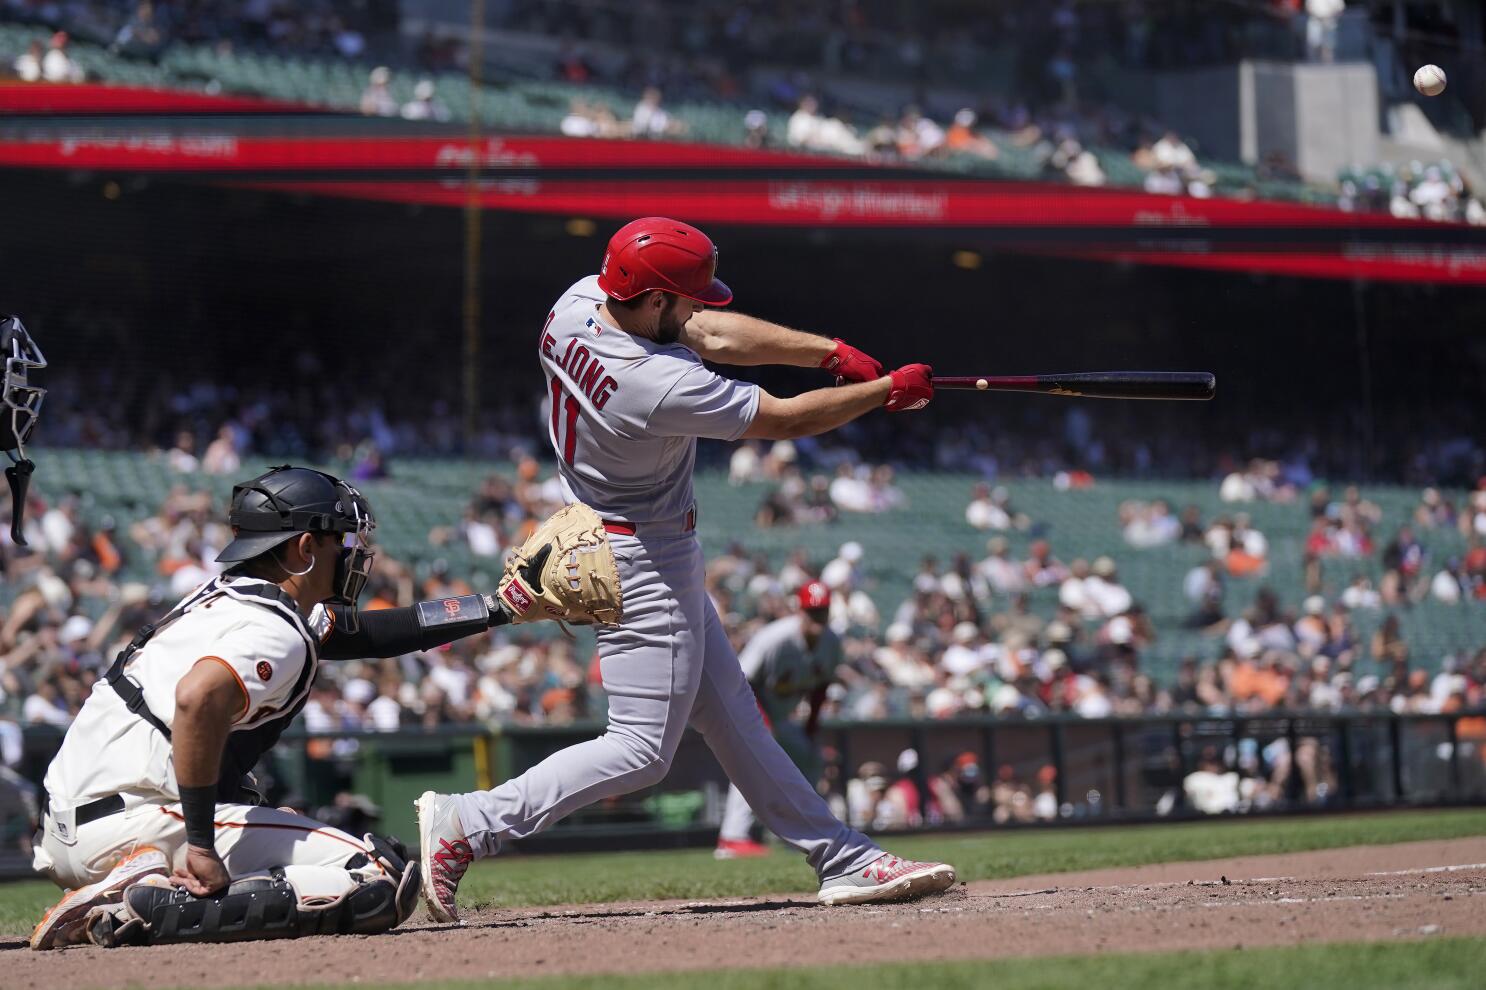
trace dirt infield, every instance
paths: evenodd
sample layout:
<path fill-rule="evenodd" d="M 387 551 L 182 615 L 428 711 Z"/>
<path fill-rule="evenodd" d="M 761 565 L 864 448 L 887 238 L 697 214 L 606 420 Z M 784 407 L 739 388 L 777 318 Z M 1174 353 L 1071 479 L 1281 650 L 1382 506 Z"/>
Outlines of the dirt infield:
<path fill-rule="evenodd" d="M 234 945 L 31 953 L 19 939 L 0 942 L 0 961 L 8 988 L 85 990 L 126 985 L 220 987 L 248 985 L 531 976 L 550 973 L 619 972 L 866 962 L 881 958 L 884 945 L 897 961 L 1292 944 L 1316 941 L 1397 939 L 1446 935 L 1486 935 L 1486 837 L 1043 876 L 961 885 L 945 896 L 913 905 L 823 909 L 804 896 L 707 902 L 654 902 L 485 912 L 459 927 L 416 924 L 389 935 Z"/>

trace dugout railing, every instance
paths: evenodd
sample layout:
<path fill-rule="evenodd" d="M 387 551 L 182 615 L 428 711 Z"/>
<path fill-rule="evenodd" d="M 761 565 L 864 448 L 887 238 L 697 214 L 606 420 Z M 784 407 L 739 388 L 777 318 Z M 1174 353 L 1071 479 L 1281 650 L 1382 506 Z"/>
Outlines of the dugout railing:
<path fill-rule="evenodd" d="M 1486 709 L 1448 714 L 1237 712 L 1089 719 L 1070 717 L 825 722 L 818 737 L 822 758 L 821 788 L 841 816 L 868 830 L 1020 827 L 1158 821 L 1216 814 L 1251 815 L 1486 803 Z M 413 837 L 412 801 L 423 789 L 458 790 L 489 786 L 523 771 L 552 753 L 603 731 L 600 722 L 555 726 L 446 726 L 390 732 L 288 733 L 257 773 L 269 801 L 294 805 L 352 827 L 374 827 Z M 710 842 L 720 819 L 727 781 L 700 737 L 690 731 L 680 745 L 667 779 L 658 786 L 586 808 L 521 846 L 529 850 L 693 845 Z M 56 728 L 36 727 L 22 731 L 18 757 L 0 776 L 0 876 L 26 873 L 25 841 L 34 825 L 34 792 L 62 736 Z M 960 803 L 939 800 L 948 785 Z"/>

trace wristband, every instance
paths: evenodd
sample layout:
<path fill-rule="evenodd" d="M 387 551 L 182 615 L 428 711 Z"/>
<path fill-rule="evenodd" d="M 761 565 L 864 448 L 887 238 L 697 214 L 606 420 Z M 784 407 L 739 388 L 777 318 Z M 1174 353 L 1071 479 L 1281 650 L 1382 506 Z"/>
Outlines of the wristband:
<path fill-rule="evenodd" d="M 206 850 L 215 850 L 214 840 L 215 828 L 214 821 L 217 791 L 216 784 L 190 787 L 184 786 L 179 787 L 183 817 L 185 822 L 187 844 Z"/>

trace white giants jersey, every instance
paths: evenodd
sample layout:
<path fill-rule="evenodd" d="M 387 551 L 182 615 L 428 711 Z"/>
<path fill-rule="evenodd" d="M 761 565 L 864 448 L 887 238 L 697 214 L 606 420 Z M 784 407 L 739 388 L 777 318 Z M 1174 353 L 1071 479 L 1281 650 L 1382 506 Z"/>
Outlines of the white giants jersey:
<path fill-rule="evenodd" d="M 257 729 L 291 711 L 307 696 L 314 672 L 306 669 L 311 660 L 307 634 L 321 641 L 331 632 L 332 618 L 323 606 L 316 606 L 308 623 L 290 617 L 287 609 L 247 595 L 233 597 L 232 590 L 264 587 L 258 579 L 226 577 L 209 582 L 184 600 L 191 603 L 183 615 L 159 628 L 124 668 L 126 675 L 141 687 L 147 707 L 164 725 L 173 726 L 176 686 L 197 663 L 217 663 L 229 671 L 242 688 L 245 706 L 231 728 L 235 732 Z M 65 809 L 119 793 L 172 801 L 179 799 L 169 740 L 141 716 L 130 711 L 108 683 L 100 678 L 65 736 L 61 749 L 48 768 L 44 784 L 54 807 Z"/>
<path fill-rule="evenodd" d="M 726 378 L 707 370 L 698 354 L 681 344 L 660 344 L 628 334 L 602 321 L 597 310 L 606 297 L 593 275 L 578 282 L 564 293 L 549 316 L 539 341 L 539 358 L 548 386 L 551 411 L 549 430 L 566 499 L 587 503 L 604 519 L 637 523 L 678 520 L 694 505 L 692 482 L 697 437 L 735 441 L 746 431 L 758 411 L 760 388 Z"/>

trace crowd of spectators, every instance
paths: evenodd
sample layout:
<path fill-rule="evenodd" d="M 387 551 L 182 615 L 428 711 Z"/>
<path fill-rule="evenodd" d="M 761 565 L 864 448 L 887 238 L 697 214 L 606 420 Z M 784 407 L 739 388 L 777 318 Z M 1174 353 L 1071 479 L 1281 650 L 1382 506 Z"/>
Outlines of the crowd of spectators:
<path fill-rule="evenodd" d="M 1081 79 L 1089 65 L 1114 63 L 1139 68 L 1194 65 L 1252 54 L 1332 60 L 1344 0 L 1277 0 L 1272 4 L 1230 5 L 1202 17 L 1137 0 L 1117 4 L 1006 4 L 992 10 L 854 2 L 781 3 L 744 0 L 702 13 L 664 1 L 635 7 L 584 0 L 511 0 L 489 10 L 490 27 L 563 40 L 548 75 L 576 86 L 560 132 L 575 137 L 684 137 L 689 125 L 665 101 L 701 101 L 742 106 L 735 138 L 750 147 L 779 142 L 790 148 L 894 162 L 997 162 L 1007 147 L 1019 152 L 1013 172 L 1094 187 L 1109 181 L 1101 154 L 1128 155 L 1146 192 L 1211 197 L 1218 185 L 1216 172 L 1201 163 L 1191 142 L 1151 117 L 1130 112 Z M 38 24 L 38 37 L 10 68 L 23 81 L 81 82 L 85 72 L 68 54 L 69 36 L 104 45 L 117 54 L 153 60 L 174 41 L 357 60 L 378 56 L 388 62 L 371 71 L 358 105 L 363 114 L 426 121 L 452 119 L 431 76 L 464 64 L 467 53 L 457 34 L 431 32 L 412 47 L 365 8 L 318 2 L 292 5 L 265 0 L 207 4 L 198 0 L 2 0 L 0 17 Z M 1441 221 L 1486 222 L 1486 209 L 1449 163 L 1413 164 L 1400 169 L 1350 170 L 1341 176 L 1338 203 L 1343 209 Z M 853 76 L 902 79 L 940 104 L 937 115 L 913 102 L 869 90 L 826 85 Z M 1009 57 L 1015 67 L 975 103 L 950 112 L 951 87 Z M 1293 163 L 1275 154 L 1260 164 L 1249 184 L 1301 178 Z M 615 106 L 583 91 L 590 82 L 642 93 L 632 107 Z M 410 99 L 393 97 L 389 64 L 423 73 Z M 998 47 L 1015 34 L 1016 52 Z"/>
<path fill-rule="evenodd" d="M 913 715 L 938 719 L 975 711 L 1027 715 L 1068 712 L 1089 716 L 1223 708 L 1370 707 L 1425 712 L 1479 701 L 1486 654 L 1445 658 L 1443 680 L 1409 664 L 1439 659 L 1411 657 L 1394 611 L 1429 598 L 1450 605 L 1486 600 L 1486 488 L 1471 492 L 1462 505 L 1430 488 L 1385 543 L 1369 535 L 1383 523 L 1378 508 L 1350 487 L 1334 498 L 1324 489 L 1294 508 L 1315 520 L 1305 551 L 1307 569 L 1334 557 L 1375 558 L 1382 576 L 1376 588 L 1363 576 L 1324 598 L 1317 575 L 1304 602 L 1283 603 L 1265 584 L 1269 542 L 1242 511 L 1206 519 L 1194 505 L 1176 509 L 1161 499 L 1124 501 L 1111 525 L 1136 552 L 1175 543 L 1202 548 L 1210 558 L 1188 572 L 1180 590 L 1191 610 L 1186 625 L 1211 637 L 1217 659 L 1183 661 L 1175 683 L 1158 684 L 1142 668 L 1142 656 L 1159 634 L 1146 608 L 1123 583 L 1114 556 L 1061 558 L 1037 529 L 1036 513 L 1014 506 L 1006 491 L 978 484 L 971 492 L 965 521 L 989 538 L 985 554 L 922 559 L 902 602 L 880 600 L 862 544 L 848 540 L 831 561 L 813 561 L 801 550 L 775 565 L 737 542 L 712 556 L 706 584 L 739 647 L 761 625 L 786 613 L 792 590 L 817 577 L 834 591 L 831 624 L 844 637 L 846 662 L 829 704 L 843 718 Z M 0 623 L 0 707 L 21 721 L 65 724 L 112 653 L 134 628 L 217 571 L 212 559 L 228 538 L 219 496 L 179 485 L 148 515 L 131 522 L 89 517 L 81 493 L 33 497 L 27 532 L 32 550 L 5 546 L 5 574 L 12 598 Z M 328 680 L 340 693 L 318 695 L 311 714 L 339 727 L 378 727 L 476 719 L 544 720 L 591 712 L 590 679 L 568 640 L 498 636 L 396 661 L 338 666 Z M 739 485 L 763 480 L 773 492 L 759 507 L 758 526 L 818 524 L 904 504 L 888 467 L 840 462 L 833 479 L 802 474 L 794 450 L 741 445 L 734 452 L 731 477 Z M 492 475 L 473 494 L 464 515 L 428 532 L 431 555 L 458 549 L 496 563 L 562 500 L 554 477 L 528 456 L 508 476 Z M 441 562 L 421 572 L 383 554 L 367 597 L 372 608 L 460 592 L 466 585 Z M 242 470 L 229 430 L 224 430 L 198 461 L 179 444 L 163 455 L 166 470 L 193 471 L 214 465 L 225 481 Z M 1460 559 L 1434 560 L 1414 534 L 1436 528 L 1459 531 L 1469 549 Z M 1225 590 L 1234 580 L 1255 588 L 1252 605 L 1232 614 Z M 1356 632 L 1355 612 L 1391 610 L 1370 639 Z M 1013 555 L 1007 534 L 1032 532 L 1025 555 Z"/>
<path fill-rule="evenodd" d="M 268 48 L 281 52 L 357 59 L 367 54 L 369 34 L 376 30 L 367 5 L 334 3 L 329 0 L 298 0 L 294 4 L 275 0 L 0 0 L 0 17 L 8 21 L 63 28 L 73 36 L 100 45 L 125 56 L 150 59 L 158 57 L 172 42 L 210 44 L 229 52 L 234 46 Z M 54 77 L 48 72 L 48 81 L 78 81 L 79 77 Z"/>
<path fill-rule="evenodd" d="M 1447 158 L 1437 162 L 1427 163 L 1416 160 L 1402 166 L 1385 163 L 1369 169 L 1347 168 L 1339 174 L 1338 208 L 1350 212 L 1386 214 L 1399 219 L 1422 219 L 1441 222 L 1462 222 L 1474 225 L 1486 225 L 1486 208 L 1463 176 Z"/>

